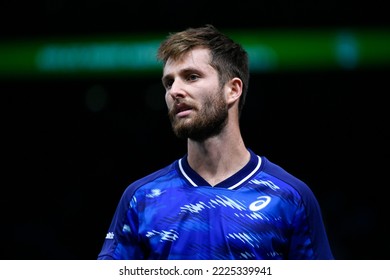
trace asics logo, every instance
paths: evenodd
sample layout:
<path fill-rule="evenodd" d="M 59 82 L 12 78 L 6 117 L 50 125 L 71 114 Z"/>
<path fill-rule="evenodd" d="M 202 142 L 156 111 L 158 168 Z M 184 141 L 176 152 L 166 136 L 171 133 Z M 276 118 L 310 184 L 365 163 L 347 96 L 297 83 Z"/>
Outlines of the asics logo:
<path fill-rule="evenodd" d="M 271 197 L 267 196 L 259 196 L 256 201 L 252 202 L 249 206 L 249 209 L 252 211 L 258 211 L 264 208 L 270 203 L 271 199 Z"/>

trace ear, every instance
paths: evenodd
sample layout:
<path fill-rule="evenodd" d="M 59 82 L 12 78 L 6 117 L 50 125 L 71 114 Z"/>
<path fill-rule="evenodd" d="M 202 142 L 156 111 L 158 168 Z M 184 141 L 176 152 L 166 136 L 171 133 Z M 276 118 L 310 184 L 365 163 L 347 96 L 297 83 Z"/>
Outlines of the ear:
<path fill-rule="evenodd" d="M 238 101 L 242 93 L 242 89 L 243 85 L 242 80 L 236 77 L 236 78 L 231 79 L 229 83 L 227 84 L 228 88 L 227 97 L 227 103 L 230 104 L 234 103 L 234 102 Z"/>

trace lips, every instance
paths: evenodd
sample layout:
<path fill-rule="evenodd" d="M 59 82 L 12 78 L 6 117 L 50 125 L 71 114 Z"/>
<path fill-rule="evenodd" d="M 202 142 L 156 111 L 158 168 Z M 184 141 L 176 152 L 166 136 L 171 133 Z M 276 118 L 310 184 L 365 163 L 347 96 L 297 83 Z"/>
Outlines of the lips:
<path fill-rule="evenodd" d="M 191 106 L 186 104 L 187 103 L 176 103 L 174 109 L 175 107 L 175 114 L 178 114 L 185 111 L 191 110 L 192 108 Z"/>

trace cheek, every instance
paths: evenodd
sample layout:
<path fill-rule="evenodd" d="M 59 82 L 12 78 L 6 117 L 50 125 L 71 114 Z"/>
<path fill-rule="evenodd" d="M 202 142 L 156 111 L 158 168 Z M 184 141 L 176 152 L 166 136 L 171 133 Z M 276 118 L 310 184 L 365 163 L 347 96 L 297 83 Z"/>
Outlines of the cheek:
<path fill-rule="evenodd" d="M 165 94 L 165 101 L 168 108 L 169 109 L 171 109 L 173 105 L 173 100 L 169 94 Z"/>

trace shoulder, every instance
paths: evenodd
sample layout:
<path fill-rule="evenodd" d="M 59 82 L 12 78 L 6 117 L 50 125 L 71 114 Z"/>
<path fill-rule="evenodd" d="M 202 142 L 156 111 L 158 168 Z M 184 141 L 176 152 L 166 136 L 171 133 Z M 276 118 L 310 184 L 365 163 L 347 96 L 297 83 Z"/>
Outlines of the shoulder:
<path fill-rule="evenodd" d="M 290 173 L 282 167 L 276 163 L 272 162 L 267 158 L 263 156 L 262 159 L 263 166 L 262 171 L 267 173 L 293 186 L 298 186 L 305 185 L 307 184 L 300 179 Z"/>
<path fill-rule="evenodd" d="M 262 159 L 262 172 L 263 172 L 274 178 L 274 180 L 278 180 L 282 184 L 298 193 L 300 197 L 304 200 L 313 200 L 314 195 L 311 189 L 305 182 L 289 172 L 279 165 L 271 161 L 267 158 L 263 156 Z"/>
<path fill-rule="evenodd" d="M 126 188 L 123 194 L 122 198 L 126 197 L 129 198 L 133 196 L 136 191 L 144 187 L 151 188 L 155 186 L 163 184 L 166 180 L 170 180 L 176 173 L 177 160 L 172 163 L 137 180 L 129 184 Z"/>

